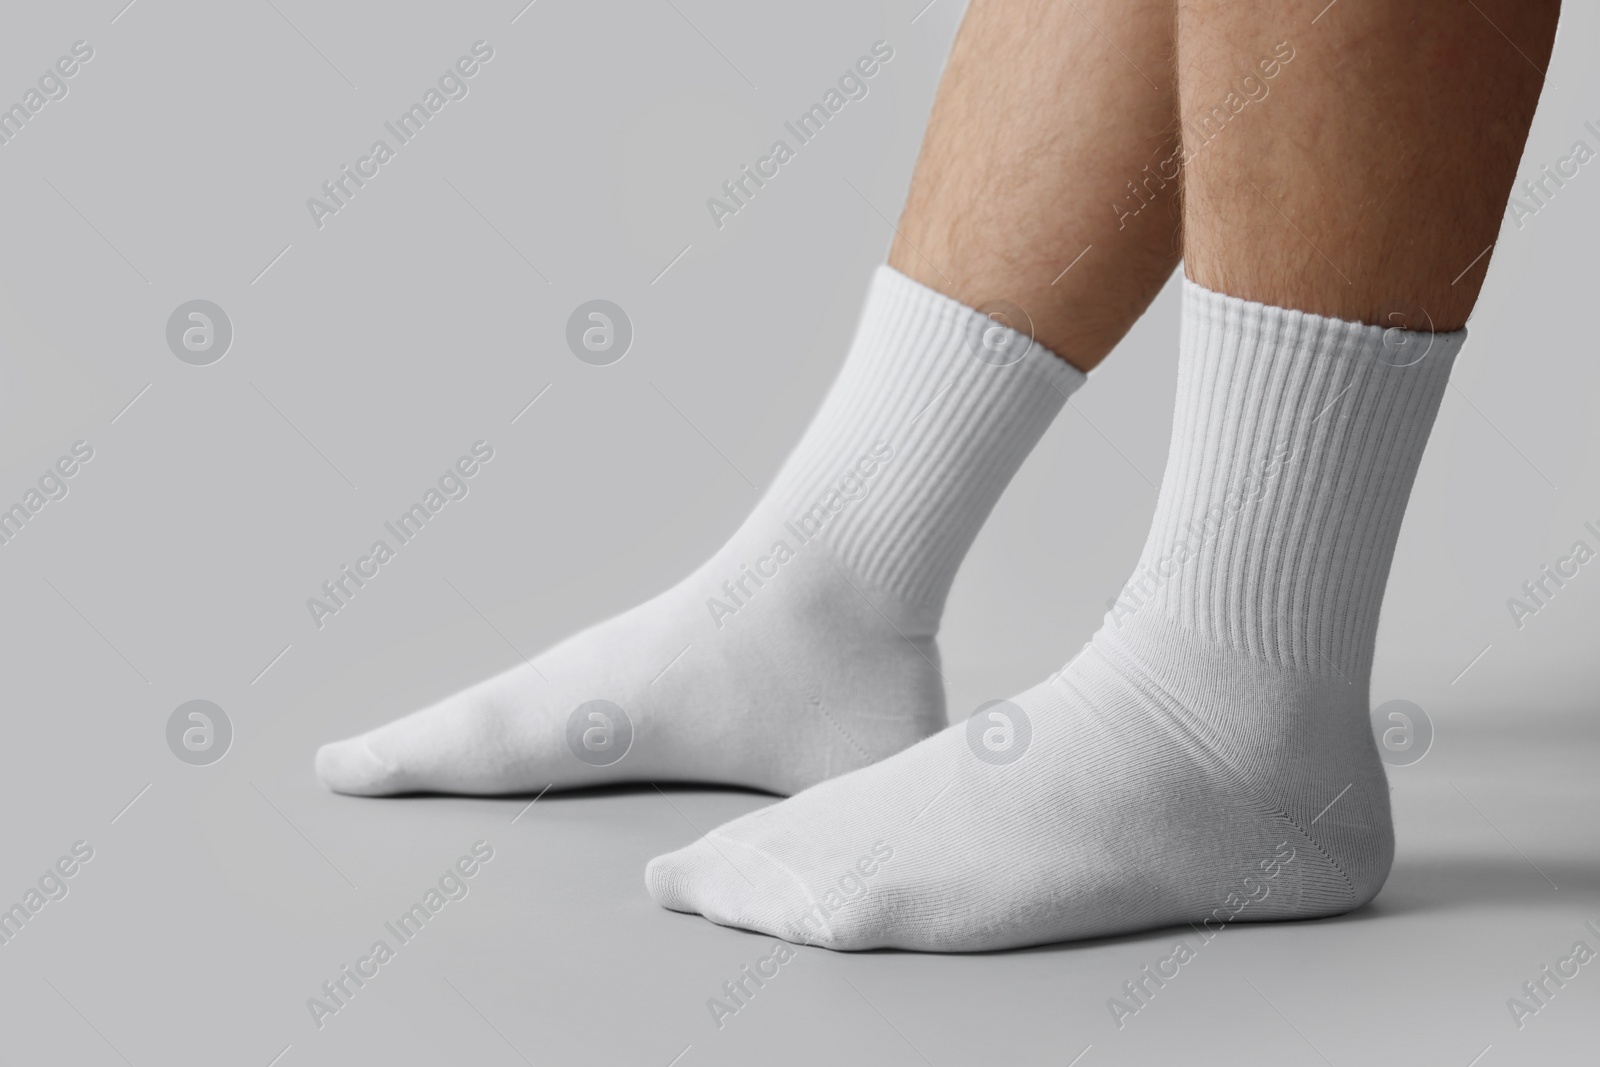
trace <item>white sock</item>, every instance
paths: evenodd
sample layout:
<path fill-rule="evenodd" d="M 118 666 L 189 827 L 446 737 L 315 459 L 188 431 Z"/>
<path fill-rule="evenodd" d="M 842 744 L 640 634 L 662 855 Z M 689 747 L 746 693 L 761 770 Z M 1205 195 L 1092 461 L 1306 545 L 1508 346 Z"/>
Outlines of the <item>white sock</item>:
<path fill-rule="evenodd" d="M 1463 332 L 1385 344 L 1385 330 L 1225 297 L 1186 282 L 1179 389 L 1169 460 L 1154 522 L 1138 571 L 1090 644 L 1054 677 L 881 763 L 830 781 L 714 830 L 705 840 L 651 862 L 645 880 L 659 904 L 795 941 L 846 949 L 988 950 L 1117 933 L 1188 921 L 1212 931 L 1231 921 L 1327 916 L 1358 907 L 1379 891 L 1394 849 L 1386 780 L 1369 728 L 1368 685 L 1379 607 L 1406 501 Z"/>
<path fill-rule="evenodd" d="M 367 795 L 417 791 L 496 793 L 648 780 L 716 782 L 788 793 L 891 755 L 947 724 L 935 633 L 954 573 L 1002 490 L 1083 375 L 1049 351 L 885 266 L 877 272 L 850 354 L 817 417 L 752 516 L 710 561 L 673 589 L 479 685 L 370 733 L 321 748 L 315 761 L 320 779 L 335 791 Z"/>

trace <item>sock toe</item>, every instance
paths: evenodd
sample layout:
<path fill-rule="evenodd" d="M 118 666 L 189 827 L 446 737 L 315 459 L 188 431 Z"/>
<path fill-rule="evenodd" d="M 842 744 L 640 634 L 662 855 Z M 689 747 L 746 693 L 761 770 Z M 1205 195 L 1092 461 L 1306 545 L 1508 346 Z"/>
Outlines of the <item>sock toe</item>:
<path fill-rule="evenodd" d="M 699 914 L 716 924 L 751 930 L 803 944 L 830 944 L 833 934 L 824 927 L 804 921 L 811 912 L 812 899 L 794 873 L 765 851 L 721 836 L 715 842 L 706 837 L 685 848 L 653 859 L 646 867 L 645 878 L 649 894 L 661 907 L 680 912 Z"/>
<path fill-rule="evenodd" d="M 340 794 L 367 796 L 385 795 L 400 791 L 397 770 L 392 768 L 374 753 L 364 735 L 320 746 L 314 762 L 316 773 L 322 785 Z"/>
<path fill-rule="evenodd" d="M 645 885 L 652 899 L 664 908 L 678 912 L 700 914 L 699 888 L 712 880 L 712 864 L 720 862 L 713 852 L 708 857 L 702 843 L 698 843 L 651 859 L 645 870 Z"/>

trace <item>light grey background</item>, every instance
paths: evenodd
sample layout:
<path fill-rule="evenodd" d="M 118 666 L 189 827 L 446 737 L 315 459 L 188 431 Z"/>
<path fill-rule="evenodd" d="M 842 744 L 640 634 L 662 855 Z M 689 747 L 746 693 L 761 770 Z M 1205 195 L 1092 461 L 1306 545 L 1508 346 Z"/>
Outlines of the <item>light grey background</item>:
<path fill-rule="evenodd" d="M 1546 1063 L 1595 1049 L 1600 964 L 1590 965 L 1519 1031 L 1505 1001 L 1600 922 L 1596 693 L 1600 691 L 1600 563 L 1591 564 L 1519 631 L 1505 602 L 1600 519 L 1600 370 L 1593 327 L 1600 163 L 1589 163 L 1534 216 L 1505 227 L 1407 517 L 1384 614 L 1373 697 L 1418 702 L 1438 734 L 1426 760 L 1392 771 L 1400 842 L 1394 876 L 1373 907 L 1333 922 L 1229 929 L 1120 1032 L 1105 1003 L 1182 930 L 986 957 L 842 956 L 808 948 L 719 1032 L 704 1003 L 771 941 L 658 910 L 642 890 L 643 863 L 769 798 L 731 791 L 638 789 L 570 797 L 369 801 L 330 796 L 310 773 L 314 747 L 420 706 L 664 588 L 721 544 L 774 473 L 838 368 L 870 271 L 884 256 L 960 6 L 955 0 L 750 5 L 717 0 L 318 5 L 301 0 L 13 5 L 0 38 L 0 104 L 12 101 L 80 38 L 95 56 L 0 154 L 0 503 L 9 506 L 77 439 L 95 456 L 1 553 L 0 905 L 16 900 L 78 839 L 96 854 L 0 954 L 0 1063 L 298 1064 L 1129 1063 Z M 1164 461 L 1175 366 L 1177 289 L 1173 284 L 1052 429 L 998 507 L 957 581 L 941 638 L 955 716 L 1035 682 L 1086 640 L 1138 555 Z M 458 501 L 319 632 L 304 603 L 479 438 L 497 453 Z M 1600 126 L 1596 10 L 1570 3 L 1522 172 L 1531 178 Z M 703 203 L 879 39 L 896 51 L 869 89 L 719 231 Z M 305 1001 L 480 838 L 496 850 L 470 888 L 319 1031 Z M 496 50 L 469 88 L 319 231 L 304 204 L 480 38 Z M 621 363 L 589 367 L 565 349 L 568 313 L 595 297 L 621 304 L 637 332 Z M 219 703 L 236 732 L 227 757 L 207 768 L 183 764 L 165 746 L 167 716 L 191 698 Z M 225 308 L 236 336 L 220 363 L 190 367 L 166 349 L 166 317 L 196 297 Z M 1285 37 L 1314 49 L 1317 2 L 1285 6 Z"/>

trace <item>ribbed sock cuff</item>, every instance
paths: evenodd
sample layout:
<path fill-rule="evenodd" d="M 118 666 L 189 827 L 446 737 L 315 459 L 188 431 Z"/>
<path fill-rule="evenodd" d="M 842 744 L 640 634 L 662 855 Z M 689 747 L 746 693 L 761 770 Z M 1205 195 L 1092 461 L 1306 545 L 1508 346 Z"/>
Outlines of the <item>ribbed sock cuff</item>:
<path fill-rule="evenodd" d="M 1467 332 L 1431 333 L 1387 329 L 1251 302 L 1211 291 L 1185 280 L 1178 397 L 1169 457 L 1150 541 L 1123 598 L 1158 602 L 1163 614 L 1186 629 L 1241 651 L 1308 670 L 1354 676 L 1369 669 L 1378 612 L 1405 506 L 1453 364 Z"/>
<path fill-rule="evenodd" d="M 956 569 L 1000 494 L 1070 394 L 1086 380 L 1084 374 L 1035 341 L 884 265 L 876 271 L 849 355 L 819 414 L 790 458 L 768 500 L 794 515 L 826 510 L 830 491 L 842 506 L 827 516 L 826 537 L 837 555 L 863 580 L 937 619 Z"/>

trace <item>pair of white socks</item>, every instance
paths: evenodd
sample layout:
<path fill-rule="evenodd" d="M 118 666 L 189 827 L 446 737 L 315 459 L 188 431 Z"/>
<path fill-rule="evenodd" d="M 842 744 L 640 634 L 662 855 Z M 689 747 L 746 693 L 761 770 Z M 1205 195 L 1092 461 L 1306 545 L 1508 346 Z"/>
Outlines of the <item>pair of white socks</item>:
<path fill-rule="evenodd" d="M 366 735 L 322 748 L 317 773 L 334 790 L 369 795 L 414 791 L 506 793 L 626 781 L 707 781 L 799 794 L 730 823 L 648 866 L 647 886 L 663 906 L 792 940 L 837 948 L 996 949 L 1208 919 L 1265 919 L 1334 915 L 1370 900 L 1386 877 L 1393 846 L 1386 782 L 1368 726 L 1368 682 L 1379 607 L 1407 498 L 1463 332 L 1419 337 L 1241 301 L 1185 283 L 1180 385 L 1167 472 L 1141 564 L 1088 647 L 1048 680 L 947 729 L 935 631 L 954 572 L 1001 491 L 1083 375 L 1043 348 L 884 266 L 877 274 L 852 350 L 821 411 L 753 516 L 706 565 L 669 591 L 487 682 Z"/>

